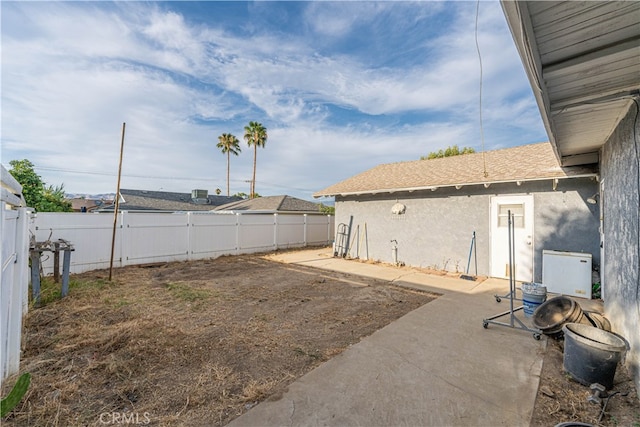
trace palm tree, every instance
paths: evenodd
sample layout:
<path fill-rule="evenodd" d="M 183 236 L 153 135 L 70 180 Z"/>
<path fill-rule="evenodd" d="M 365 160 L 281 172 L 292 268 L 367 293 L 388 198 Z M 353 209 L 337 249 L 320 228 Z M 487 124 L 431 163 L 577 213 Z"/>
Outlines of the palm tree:
<path fill-rule="evenodd" d="M 251 121 L 248 126 L 245 126 L 244 131 L 245 131 L 244 138 L 247 142 L 249 147 L 253 146 L 254 150 L 253 171 L 253 175 L 251 183 L 250 198 L 254 198 L 256 193 L 255 190 L 257 147 L 264 147 L 268 137 L 266 128 L 260 123 Z"/>
<path fill-rule="evenodd" d="M 227 155 L 227 196 L 231 195 L 230 194 L 229 188 L 230 166 L 230 154 L 238 155 L 241 150 L 239 144 L 239 140 L 234 135 L 225 133 L 218 137 L 219 143 L 215 146 L 221 149 L 222 153 Z"/>

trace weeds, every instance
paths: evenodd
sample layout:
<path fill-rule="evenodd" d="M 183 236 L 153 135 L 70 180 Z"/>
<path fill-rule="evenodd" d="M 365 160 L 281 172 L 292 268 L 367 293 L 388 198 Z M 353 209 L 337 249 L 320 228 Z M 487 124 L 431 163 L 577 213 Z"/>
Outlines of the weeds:
<path fill-rule="evenodd" d="M 105 279 L 97 278 L 99 279 L 86 280 L 70 279 L 69 284 L 69 294 L 74 293 L 78 294 L 93 293 L 97 294 L 103 289 L 118 284 L 116 283 L 110 282 Z M 46 276 L 41 278 L 40 283 L 40 300 L 39 307 L 43 307 L 62 298 L 61 297 L 62 283 L 56 283 L 52 276 Z M 29 295 L 31 300 L 33 295 L 31 288 Z M 30 301 L 33 306 L 34 300 Z"/>
<path fill-rule="evenodd" d="M 0 417 L 3 418 L 20 402 L 27 391 L 28 390 L 31 378 L 31 373 L 25 373 L 21 375 L 9 394 L 9 395 L 2 399 L 0 407 Z"/>
<path fill-rule="evenodd" d="M 61 283 L 55 283 L 52 277 L 43 277 L 40 282 L 40 297 L 39 306 L 41 307 L 46 305 L 61 298 Z M 31 299 L 33 297 L 33 293 L 31 289 L 30 295 Z M 35 301 L 32 300 L 31 303 L 35 305 Z"/>
<path fill-rule="evenodd" d="M 293 351 L 299 355 L 308 357 L 315 360 L 320 360 L 322 356 L 317 351 L 315 352 L 308 352 L 303 349 L 299 347 L 295 347 Z"/>
<path fill-rule="evenodd" d="M 166 286 L 173 296 L 179 299 L 189 303 L 204 302 L 211 296 L 211 292 L 207 290 L 203 289 L 197 289 L 190 286 L 184 283 L 177 282 L 175 283 L 168 283 Z"/>

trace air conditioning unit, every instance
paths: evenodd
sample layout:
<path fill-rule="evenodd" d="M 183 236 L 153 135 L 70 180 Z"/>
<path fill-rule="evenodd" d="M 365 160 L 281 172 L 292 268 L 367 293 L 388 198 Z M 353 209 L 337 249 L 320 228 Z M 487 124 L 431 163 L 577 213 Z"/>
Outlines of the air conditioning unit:
<path fill-rule="evenodd" d="M 208 190 L 198 189 L 193 189 L 191 193 L 191 198 L 194 199 L 207 199 L 208 197 Z"/>

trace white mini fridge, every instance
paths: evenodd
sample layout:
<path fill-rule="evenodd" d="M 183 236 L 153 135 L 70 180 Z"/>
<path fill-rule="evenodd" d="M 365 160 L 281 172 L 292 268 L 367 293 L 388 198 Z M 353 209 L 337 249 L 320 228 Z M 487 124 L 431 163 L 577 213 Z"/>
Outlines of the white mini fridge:
<path fill-rule="evenodd" d="M 592 295 L 592 255 L 588 253 L 581 253 L 547 250 L 543 250 L 542 282 L 546 287 L 548 292 L 556 293 L 565 295 L 591 299 Z"/>

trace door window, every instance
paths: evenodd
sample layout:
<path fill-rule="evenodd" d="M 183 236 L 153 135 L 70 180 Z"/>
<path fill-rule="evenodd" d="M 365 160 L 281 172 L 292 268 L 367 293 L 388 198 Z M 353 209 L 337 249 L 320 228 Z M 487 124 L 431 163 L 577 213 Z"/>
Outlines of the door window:
<path fill-rule="evenodd" d="M 508 227 L 508 215 L 509 211 L 513 214 L 513 218 L 514 228 L 524 228 L 525 221 L 524 210 L 524 204 L 498 204 L 498 227 Z"/>

